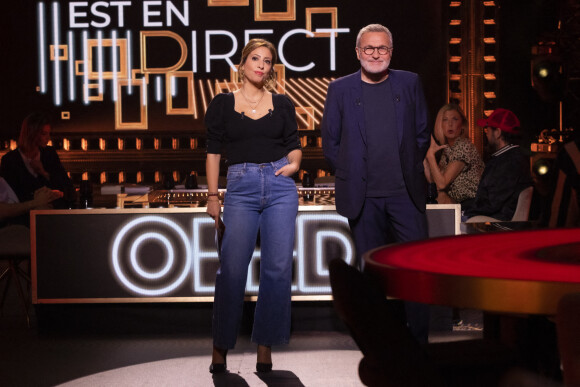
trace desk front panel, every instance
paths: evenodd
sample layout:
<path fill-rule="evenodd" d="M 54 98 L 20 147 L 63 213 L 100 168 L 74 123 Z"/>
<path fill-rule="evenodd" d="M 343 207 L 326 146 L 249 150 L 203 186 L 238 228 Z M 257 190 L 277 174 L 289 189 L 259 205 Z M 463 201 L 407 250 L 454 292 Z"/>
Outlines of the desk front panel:
<path fill-rule="evenodd" d="M 96 303 L 213 301 L 215 275 L 219 262 L 215 241 L 214 221 L 205 214 L 205 208 L 172 208 L 160 209 L 47 210 L 32 212 L 32 283 L 33 303 Z M 354 260 L 354 246 L 349 229 L 347 219 L 337 214 L 333 206 L 301 206 L 296 221 L 292 294 L 294 300 L 330 300 L 331 290 L 328 275 L 328 260 L 339 258 L 351 264 Z M 431 208 L 428 212 L 432 232 L 455 233 L 458 228 L 456 210 L 442 207 L 438 210 Z M 245 293 L 249 299 L 255 299 L 258 290 L 260 251 L 259 242 L 251 260 Z"/>

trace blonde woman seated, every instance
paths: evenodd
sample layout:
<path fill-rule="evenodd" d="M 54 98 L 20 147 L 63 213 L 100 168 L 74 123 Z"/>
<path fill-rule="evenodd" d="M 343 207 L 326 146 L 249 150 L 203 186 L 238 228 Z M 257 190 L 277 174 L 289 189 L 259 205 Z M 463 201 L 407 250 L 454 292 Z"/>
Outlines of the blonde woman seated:
<path fill-rule="evenodd" d="M 474 199 L 484 167 L 481 157 L 474 145 L 465 136 L 466 118 L 460 107 L 454 104 L 447 104 L 440 109 L 435 122 L 434 133 L 431 139 L 431 144 L 424 161 L 424 167 L 425 175 L 429 183 L 435 183 L 438 191 L 437 202 L 441 204 L 454 203 L 463 203 Z M 442 150 L 441 157 L 437 162 L 437 153 Z"/>

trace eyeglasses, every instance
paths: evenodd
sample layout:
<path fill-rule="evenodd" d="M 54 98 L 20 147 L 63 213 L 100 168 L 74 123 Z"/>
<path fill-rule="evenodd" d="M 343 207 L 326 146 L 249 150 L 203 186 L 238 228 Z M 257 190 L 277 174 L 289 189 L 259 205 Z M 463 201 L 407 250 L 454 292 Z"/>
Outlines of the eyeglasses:
<path fill-rule="evenodd" d="M 363 48 L 359 47 L 366 55 L 373 55 L 376 49 L 380 55 L 385 55 L 393 51 L 393 47 L 382 46 L 378 47 L 368 46 Z"/>

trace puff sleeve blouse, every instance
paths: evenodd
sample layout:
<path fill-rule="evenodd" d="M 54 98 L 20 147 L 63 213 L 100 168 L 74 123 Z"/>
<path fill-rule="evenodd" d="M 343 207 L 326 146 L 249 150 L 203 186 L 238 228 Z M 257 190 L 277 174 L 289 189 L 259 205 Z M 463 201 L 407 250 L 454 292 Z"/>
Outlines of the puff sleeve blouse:
<path fill-rule="evenodd" d="M 273 108 L 267 114 L 255 120 L 234 110 L 235 102 L 235 96 L 231 92 L 216 95 L 210 104 L 206 113 L 205 120 L 207 131 L 207 152 L 213 154 L 220 154 L 225 150 L 226 164 L 231 165 L 245 162 L 254 163 L 265 163 L 278 160 L 285 156 L 291 151 L 300 148 L 297 131 L 294 106 L 287 96 L 279 94 L 272 94 Z"/>

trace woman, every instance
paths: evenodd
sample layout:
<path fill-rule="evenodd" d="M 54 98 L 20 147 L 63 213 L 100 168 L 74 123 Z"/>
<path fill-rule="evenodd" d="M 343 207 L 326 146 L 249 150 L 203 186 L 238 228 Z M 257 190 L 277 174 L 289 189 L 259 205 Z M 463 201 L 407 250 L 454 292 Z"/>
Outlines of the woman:
<path fill-rule="evenodd" d="M 295 183 L 291 176 L 299 170 L 302 154 L 298 138 L 294 106 L 286 96 L 270 93 L 265 87 L 275 82 L 274 66 L 277 54 L 274 46 L 264 39 L 252 39 L 243 49 L 239 70 L 242 87 L 231 93 L 216 95 L 208 108 L 205 120 L 207 128 L 207 150 L 206 171 L 208 183 L 208 200 L 207 213 L 214 219 L 220 216 L 220 204 L 218 194 L 220 155 L 223 147 L 227 157 L 227 191 L 224 202 L 224 218 L 225 230 L 221 247 L 220 266 L 216 276 L 213 316 L 213 351 L 210 373 L 226 372 L 226 356 L 228 349 L 234 348 L 241 318 L 249 262 L 252 257 L 259 230 L 260 238 L 260 284 L 251 340 L 257 344 L 257 372 L 269 372 L 272 368 L 271 345 L 285 344 L 289 341 L 291 284 L 295 221 L 298 208 L 298 198 Z"/>
<path fill-rule="evenodd" d="M 70 194 L 75 190 L 63 166 L 55 149 L 47 145 L 50 140 L 51 127 L 47 116 L 41 113 L 34 113 L 25 118 L 22 125 L 18 143 L 18 148 L 5 154 L 2 158 L 0 165 L 0 174 L 7 182 L 16 194 L 20 202 L 26 202 L 34 199 L 35 190 L 45 187 L 61 192 L 61 196 Z M 67 208 L 67 203 L 63 197 L 52 202 L 54 208 Z"/>
<path fill-rule="evenodd" d="M 467 203 L 475 198 L 478 185 L 484 169 L 484 164 L 474 145 L 464 136 L 465 132 L 466 118 L 460 107 L 454 104 L 447 104 L 440 109 L 435 122 L 434 135 L 431 139 L 431 144 L 424 161 L 425 176 L 430 183 L 435 183 L 438 191 L 437 202 L 441 204 L 446 203 Z M 443 150 L 439 162 L 437 162 L 436 155 L 439 150 Z"/>

